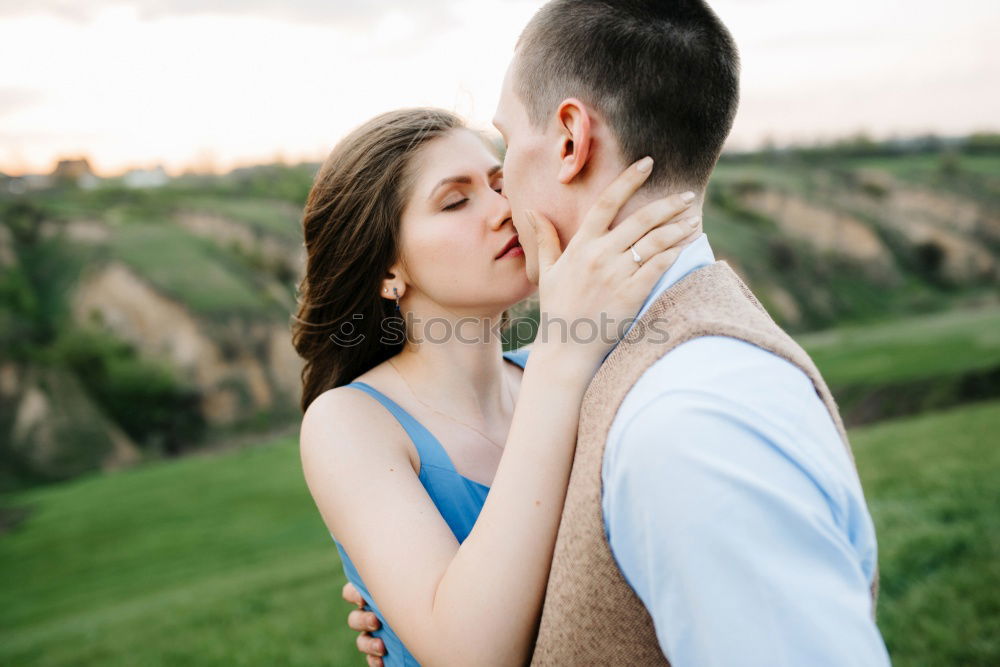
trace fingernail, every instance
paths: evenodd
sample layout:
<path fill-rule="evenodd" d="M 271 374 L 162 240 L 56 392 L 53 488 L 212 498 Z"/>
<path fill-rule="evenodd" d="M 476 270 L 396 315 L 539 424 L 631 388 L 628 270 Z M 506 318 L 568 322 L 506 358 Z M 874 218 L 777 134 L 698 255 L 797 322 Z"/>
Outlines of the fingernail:
<path fill-rule="evenodd" d="M 697 227 L 701 219 L 700 215 L 697 217 L 693 218 L 688 221 L 689 226 L 693 228 Z"/>
<path fill-rule="evenodd" d="M 637 163 L 637 170 L 641 173 L 645 173 L 650 172 L 653 164 L 653 160 L 650 156 L 645 157 Z"/>
<path fill-rule="evenodd" d="M 689 203 L 693 201 L 696 196 L 694 192 L 689 191 L 680 195 L 681 200 L 685 203 Z"/>

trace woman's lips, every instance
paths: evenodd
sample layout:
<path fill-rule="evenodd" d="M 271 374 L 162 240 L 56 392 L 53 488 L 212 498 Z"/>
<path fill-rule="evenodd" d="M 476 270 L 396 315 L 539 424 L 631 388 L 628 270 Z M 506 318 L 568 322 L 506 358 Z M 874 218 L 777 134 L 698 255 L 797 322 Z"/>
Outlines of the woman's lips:
<path fill-rule="evenodd" d="M 523 256 L 523 248 L 519 245 L 515 245 L 508 250 L 503 254 L 496 259 L 502 259 Z"/>
<path fill-rule="evenodd" d="M 513 248 L 519 246 L 519 237 L 515 232 L 509 239 L 500 252 L 495 256 L 495 260 L 501 258 Z"/>

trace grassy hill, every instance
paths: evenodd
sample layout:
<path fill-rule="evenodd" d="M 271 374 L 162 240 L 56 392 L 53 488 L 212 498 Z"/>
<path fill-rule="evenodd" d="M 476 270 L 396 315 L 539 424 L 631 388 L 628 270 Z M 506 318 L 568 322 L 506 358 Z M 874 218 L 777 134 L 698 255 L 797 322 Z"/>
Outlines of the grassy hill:
<path fill-rule="evenodd" d="M 201 180 L 181 179 L 161 189 L 131 190 L 109 184 L 93 190 L 55 189 L 0 199 L 0 365 L 8 392 L 0 408 L 0 489 L 67 479 L 87 470 L 119 467 L 135 460 L 190 451 L 236 431 L 278 427 L 295 419 L 298 366 L 287 329 L 295 305 L 295 288 L 301 267 L 298 207 L 289 201 L 265 196 L 232 175 Z M 53 406 L 62 401 L 52 390 L 51 377 L 66 377 L 85 389 L 71 420 Z M 286 167 L 285 171 L 307 190 L 309 176 Z"/>
<path fill-rule="evenodd" d="M 263 165 L 220 176 L 183 176 L 160 188 L 131 189 L 112 179 L 91 190 L 63 186 L 15 195 L 0 192 L 0 390 L 0 489 L 61 480 L 89 470 L 115 468 L 139 459 L 190 452 L 232 434 L 295 423 L 300 361 L 291 347 L 288 326 L 304 258 L 298 218 L 317 165 Z M 1000 271 L 1000 146 L 989 135 L 958 143 L 876 144 L 869 142 L 724 156 L 709 187 L 704 224 L 717 257 L 729 261 L 781 325 L 794 334 L 871 324 L 867 334 L 819 334 L 809 343 L 852 424 L 1000 395 L 996 339 L 982 332 L 996 328 Z M 75 409 L 59 412 L 53 386 L 72 383 Z"/>
<path fill-rule="evenodd" d="M 753 154 L 721 161 L 710 186 L 704 226 L 719 257 L 731 261 L 783 327 L 796 333 L 852 322 L 880 321 L 902 315 L 946 309 L 961 301 L 995 298 L 1000 279 L 1000 155 L 930 154 L 858 157 L 833 151 L 810 154 Z"/>
<path fill-rule="evenodd" d="M 5 603 L 0 609 L 0 663 L 7 665 L 65 666 L 92 665 L 363 665 L 345 621 L 351 606 L 339 599 L 344 579 L 335 548 L 302 482 L 295 439 L 283 440 L 227 454 L 197 456 L 5 496 L 0 503 L 6 522 L 17 523 L 0 537 L 0 570 Z M 879 537 L 881 577 L 879 623 L 896 665 L 994 665 L 1000 663 L 1000 606 L 994 591 L 1000 589 L 1000 450 L 994 445 L 1000 424 L 1000 402 L 992 401 L 851 430 L 851 440 Z"/>

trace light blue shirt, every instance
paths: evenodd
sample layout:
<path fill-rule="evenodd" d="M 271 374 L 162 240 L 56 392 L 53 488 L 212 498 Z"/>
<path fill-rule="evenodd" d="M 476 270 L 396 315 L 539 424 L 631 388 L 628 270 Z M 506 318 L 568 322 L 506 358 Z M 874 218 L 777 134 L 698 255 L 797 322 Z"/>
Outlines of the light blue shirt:
<path fill-rule="evenodd" d="M 661 649 L 675 667 L 753 665 L 809 667 L 888 665 L 889 655 L 871 615 L 870 587 L 876 562 L 876 536 L 858 477 L 832 420 L 806 374 L 790 362 L 749 343 L 725 336 L 704 336 L 680 344 L 646 370 L 626 396 L 612 424 L 604 452 L 602 505 L 609 542 L 618 566 L 652 616 Z M 691 271 L 716 261 L 705 234 L 686 247 L 657 283 L 639 312 L 640 317 L 661 293 Z"/>

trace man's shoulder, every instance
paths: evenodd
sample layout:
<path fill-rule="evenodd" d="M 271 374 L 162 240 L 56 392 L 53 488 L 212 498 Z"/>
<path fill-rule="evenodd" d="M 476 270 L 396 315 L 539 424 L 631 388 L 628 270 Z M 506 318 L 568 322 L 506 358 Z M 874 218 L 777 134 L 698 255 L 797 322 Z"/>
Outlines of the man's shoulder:
<path fill-rule="evenodd" d="M 807 397 L 811 399 L 815 394 L 811 379 L 798 365 L 764 348 L 744 340 L 724 335 L 709 335 L 697 337 L 681 343 L 654 362 L 645 370 L 630 392 L 651 395 L 674 391 L 695 392 L 731 398 L 757 394 L 761 391 L 796 394 L 806 390 Z"/>
<path fill-rule="evenodd" d="M 803 441 L 823 441 L 825 450 L 842 448 L 834 420 L 806 372 L 796 364 L 770 351 L 741 339 L 714 335 L 695 338 L 678 345 L 648 367 L 626 394 L 614 417 L 609 433 L 609 442 L 617 441 L 629 425 L 639 420 L 655 422 L 665 428 L 664 415 L 670 413 L 671 424 L 681 424 L 689 414 L 740 424 L 748 431 L 769 439 L 780 440 L 789 448 L 804 447 Z"/>
<path fill-rule="evenodd" d="M 703 452 L 726 452 L 732 443 L 716 442 L 722 432 L 735 428 L 741 433 L 740 440 L 777 451 L 811 469 L 816 468 L 818 476 L 827 476 L 820 468 L 845 468 L 848 463 L 836 425 L 808 375 L 794 363 L 772 352 L 743 340 L 724 336 L 703 336 L 680 344 L 651 365 L 627 393 L 613 420 L 606 445 L 605 462 L 621 460 L 625 440 L 630 440 L 629 449 L 653 447 L 663 455 L 687 456 L 692 447 Z"/>

